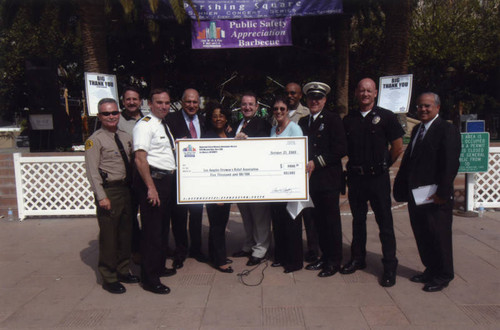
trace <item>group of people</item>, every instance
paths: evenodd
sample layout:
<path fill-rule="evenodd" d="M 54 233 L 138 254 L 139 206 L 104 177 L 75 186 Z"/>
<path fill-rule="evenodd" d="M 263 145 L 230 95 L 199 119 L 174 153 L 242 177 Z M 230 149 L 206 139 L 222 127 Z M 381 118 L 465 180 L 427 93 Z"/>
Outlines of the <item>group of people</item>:
<path fill-rule="evenodd" d="M 144 117 L 140 111 L 141 99 L 139 90 L 128 86 L 121 95 L 124 109 L 121 113 L 114 99 L 102 99 L 98 105 L 98 117 L 103 125 L 85 142 L 87 175 L 95 195 L 99 228 L 99 271 L 103 280 L 103 288 L 113 294 L 127 291 L 121 283 L 142 283 L 144 290 L 166 295 L 171 290 L 160 281 L 161 277 L 174 275 L 188 257 L 207 263 L 223 273 L 233 273 L 232 260 L 227 257 L 225 232 L 230 213 L 230 203 L 206 204 L 209 226 L 208 257 L 203 254 L 201 229 L 203 204 L 176 205 L 176 139 L 280 137 L 308 136 L 308 159 L 306 168 L 309 179 L 309 191 L 314 207 L 304 209 L 295 220 L 290 216 L 285 202 L 238 203 L 245 233 L 241 249 L 231 256 L 248 258 L 247 266 L 257 265 L 267 258 L 272 234 L 275 241 L 273 267 L 283 267 L 285 274 L 303 269 L 303 260 L 307 262 L 306 270 L 318 271 L 318 277 L 329 277 L 337 273 L 350 274 L 366 267 L 366 228 L 368 201 L 374 212 L 382 248 L 383 272 L 379 283 L 387 288 L 395 284 L 398 264 L 391 206 L 391 191 L 389 169 L 403 151 L 403 130 L 394 113 L 374 105 L 378 93 L 373 79 L 365 78 L 358 83 L 355 94 L 359 107 L 343 118 L 325 107 L 330 87 L 323 82 L 311 82 L 302 86 L 293 82 L 286 85 L 283 95 L 276 97 L 272 105 L 272 121 L 256 116 L 259 105 L 257 96 L 251 92 L 243 93 L 240 104 L 242 120 L 231 124 L 231 112 L 216 102 L 210 102 L 201 115 L 199 93 L 194 89 L 186 89 L 181 98 L 182 111 L 170 112 L 170 93 L 164 89 L 153 89 L 148 100 L 151 113 Z M 395 200 L 408 202 L 410 220 L 425 271 L 412 277 L 412 281 L 426 284 L 422 288 L 428 292 L 443 290 L 453 278 L 453 267 L 451 238 L 453 182 L 458 170 L 460 149 L 460 135 L 455 127 L 439 117 L 440 99 L 435 93 L 424 93 L 417 98 L 417 114 L 422 122 L 413 131 L 394 185 Z M 339 199 L 346 181 L 352 217 L 351 259 L 342 265 L 342 234 Z M 416 203 L 412 192 L 416 187 L 434 184 L 437 188 L 425 204 Z M 175 241 L 172 268 L 165 267 L 169 253 L 168 240 L 170 227 Z M 130 273 L 129 264 L 131 254 L 133 260 L 141 264 L 141 278 Z M 306 228 L 307 252 L 303 252 L 302 235 L 302 217 Z M 343 156 L 348 157 L 345 173 L 342 164 Z M 304 93 L 307 107 L 299 103 Z M 140 208 L 140 225 L 136 216 Z"/>

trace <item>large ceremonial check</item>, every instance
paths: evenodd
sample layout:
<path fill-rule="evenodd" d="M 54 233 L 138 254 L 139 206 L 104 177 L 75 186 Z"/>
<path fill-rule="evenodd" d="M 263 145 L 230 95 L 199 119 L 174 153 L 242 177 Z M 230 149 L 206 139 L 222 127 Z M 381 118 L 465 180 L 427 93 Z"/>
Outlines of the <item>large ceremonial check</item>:
<path fill-rule="evenodd" d="M 308 180 L 306 171 L 307 157 L 307 137 L 293 138 L 260 138 L 238 139 L 185 139 L 177 140 L 177 204 L 184 204 L 236 202 L 289 201 L 308 201 Z"/>

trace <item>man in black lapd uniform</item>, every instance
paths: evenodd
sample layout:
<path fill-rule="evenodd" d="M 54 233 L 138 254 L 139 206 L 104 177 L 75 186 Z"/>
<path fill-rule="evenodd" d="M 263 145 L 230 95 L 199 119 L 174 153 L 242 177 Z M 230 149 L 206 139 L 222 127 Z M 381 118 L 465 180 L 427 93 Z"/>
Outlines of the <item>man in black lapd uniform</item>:
<path fill-rule="evenodd" d="M 187 255 L 189 245 L 189 256 L 200 262 L 207 262 L 208 258 L 201 253 L 201 243 L 202 221 L 203 204 L 193 204 L 189 205 L 175 205 L 172 218 L 172 230 L 176 246 L 173 267 L 177 269 L 182 268 Z M 198 114 L 199 108 L 199 94 L 197 90 L 193 89 L 185 89 L 181 100 L 182 110 L 172 114 L 165 119 L 175 139 L 188 138 L 196 139 L 205 133 L 204 119 Z M 188 213 L 189 212 L 189 241 L 187 236 Z"/>
<path fill-rule="evenodd" d="M 333 276 L 340 268 L 342 256 L 342 236 L 339 199 L 342 177 L 342 167 L 341 160 L 346 154 L 347 145 L 342 121 L 337 113 L 324 109 L 326 102 L 326 96 L 330 91 L 330 87 L 326 84 L 319 82 L 310 82 L 302 88 L 307 97 L 307 104 L 311 114 L 299 120 L 299 124 L 303 131 L 308 137 L 308 145 L 309 161 L 307 165 L 307 170 L 310 176 L 309 180 L 310 194 L 314 204 L 313 217 L 318 233 L 319 243 L 322 255 L 319 260 L 306 266 L 307 270 L 320 270 L 319 277 Z"/>
<path fill-rule="evenodd" d="M 391 209 L 391 194 L 389 168 L 397 159 L 402 152 L 404 130 L 399 123 L 395 114 L 388 110 L 375 106 L 375 100 L 377 93 L 375 82 L 371 79 L 365 78 L 358 83 L 355 93 L 359 106 L 359 111 L 352 111 L 343 120 L 348 143 L 348 160 L 347 167 L 348 197 L 353 218 L 352 230 L 353 234 L 351 246 L 351 260 L 341 268 L 341 274 L 353 274 L 356 270 L 365 268 L 366 246 L 367 235 L 366 228 L 368 200 L 375 214 L 375 218 L 379 228 L 379 235 L 382 247 L 384 272 L 379 284 L 386 287 L 394 286 L 396 279 L 396 270 L 398 262 L 396 255 L 396 243 L 393 226 L 393 219 Z"/>
<path fill-rule="evenodd" d="M 418 273 L 410 278 L 411 282 L 424 283 L 423 290 L 427 292 L 434 292 L 443 290 L 454 277 L 452 242 L 453 198 L 454 192 L 453 183 L 458 171 L 461 148 L 461 137 L 457 128 L 439 116 L 440 100 L 437 94 L 428 92 L 422 94 L 417 100 L 417 114 L 422 123 L 414 127 L 411 135 L 411 139 L 404 153 L 400 168 L 394 182 L 394 198 L 398 201 L 407 201 L 411 225 L 416 241 L 420 257 L 425 269 L 423 273 Z M 428 198 L 429 203 L 417 205 L 412 193 L 413 188 L 431 186 L 437 190 Z"/>

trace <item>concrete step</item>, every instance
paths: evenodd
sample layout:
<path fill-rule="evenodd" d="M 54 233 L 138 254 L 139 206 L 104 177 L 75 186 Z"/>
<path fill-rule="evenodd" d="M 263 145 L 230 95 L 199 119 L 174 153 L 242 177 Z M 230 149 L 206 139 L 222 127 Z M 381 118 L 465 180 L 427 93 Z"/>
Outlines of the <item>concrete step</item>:
<path fill-rule="evenodd" d="M 13 167 L 9 168 L 4 168 L 0 167 L 0 177 L 3 176 L 14 176 L 15 174 L 14 168 Z"/>
<path fill-rule="evenodd" d="M 0 207 L 9 208 L 9 207 L 18 209 L 17 208 L 17 197 L 14 193 L 13 195 L 2 195 L 0 198 Z"/>
<path fill-rule="evenodd" d="M 5 186 L 15 185 L 15 176 L 13 172 L 12 174 L 8 175 L 0 175 L 0 185 Z"/>
<path fill-rule="evenodd" d="M 3 184 L 1 185 L 0 186 L 0 196 L 2 196 L 11 195 L 16 196 L 16 188 L 14 184 L 5 185 Z"/>

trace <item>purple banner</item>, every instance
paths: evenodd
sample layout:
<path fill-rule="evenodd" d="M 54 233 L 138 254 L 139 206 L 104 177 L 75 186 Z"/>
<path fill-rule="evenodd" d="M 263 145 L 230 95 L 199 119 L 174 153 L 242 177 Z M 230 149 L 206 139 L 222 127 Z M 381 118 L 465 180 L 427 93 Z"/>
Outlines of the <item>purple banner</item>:
<path fill-rule="evenodd" d="M 339 14 L 343 12 L 342 0 L 242 0 L 192 0 L 193 5 L 201 20 L 232 19 L 264 18 L 277 17 L 286 17 L 312 15 L 316 15 Z M 152 12 L 148 0 L 142 0 L 146 18 L 163 19 L 173 18 L 172 10 L 168 0 L 160 0 L 158 8 L 155 13 Z M 197 19 L 192 7 L 186 2 L 184 2 L 184 6 L 187 13 L 192 19 Z"/>
<path fill-rule="evenodd" d="M 200 21 L 200 25 L 195 21 L 192 22 L 192 49 L 239 48 L 275 47 L 292 45 L 291 30 L 291 17 L 286 18 L 260 19 L 224 20 Z"/>

